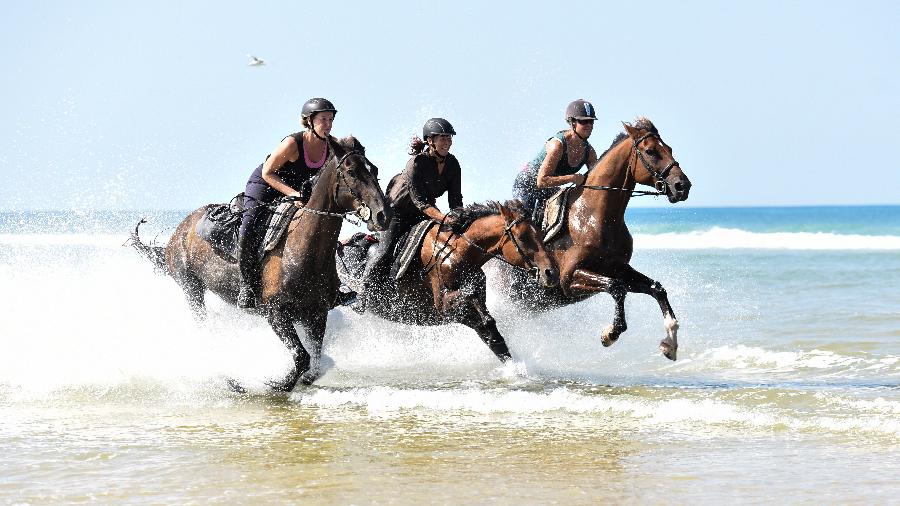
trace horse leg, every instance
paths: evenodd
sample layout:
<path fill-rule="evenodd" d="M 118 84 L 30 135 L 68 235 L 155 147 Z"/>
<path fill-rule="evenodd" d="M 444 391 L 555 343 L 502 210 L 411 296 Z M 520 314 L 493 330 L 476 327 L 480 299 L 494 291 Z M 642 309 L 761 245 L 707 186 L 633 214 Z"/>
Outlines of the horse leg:
<path fill-rule="evenodd" d="M 610 294 L 616 305 L 613 322 L 604 328 L 601 334 L 601 342 L 604 347 L 608 347 L 615 343 L 621 334 L 627 330 L 627 323 L 625 318 L 624 303 L 627 293 L 627 289 L 621 281 L 594 273 L 583 269 L 576 269 L 573 274 L 569 288 L 572 292 L 577 291 L 593 293 L 606 292 Z"/>
<path fill-rule="evenodd" d="M 511 355 L 503 337 L 497 328 L 496 321 L 489 313 L 486 304 L 486 278 L 483 271 L 479 270 L 472 279 L 459 290 L 445 294 L 444 301 L 449 305 L 448 310 L 452 320 L 467 326 L 476 331 L 481 339 L 497 357 L 503 363 L 511 359 Z"/>
<path fill-rule="evenodd" d="M 301 320 L 301 324 L 305 329 L 307 337 L 311 342 L 312 348 L 312 357 L 307 359 L 306 369 L 301 372 L 299 379 L 303 384 L 308 385 L 312 384 L 319 376 L 320 372 L 320 362 L 327 321 L 327 311 L 323 311 L 314 313 L 307 318 Z"/>
<path fill-rule="evenodd" d="M 301 374 L 307 371 L 310 365 L 310 355 L 304 347 L 294 327 L 293 320 L 287 311 L 277 308 L 269 309 L 267 320 L 272 328 L 291 353 L 294 361 L 294 366 L 291 372 L 282 380 L 278 382 L 267 382 L 269 386 L 275 390 L 285 392 L 290 392 L 296 384 Z"/>
<path fill-rule="evenodd" d="M 177 279 L 178 284 L 182 289 L 195 319 L 201 321 L 205 318 L 206 314 L 205 309 L 205 287 L 198 277 L 190 273 L 182 273 Z"/>
<path fill-rule="evenodd" d="M 622 273 L 622 281 L 629 292 L 644 293 L 652 296 L 658 303 L 664 317 L 664 324 L 667 336 L 660 343 L 660 349 L 664 356 L 672 361 L 676 360 L 678 346 L 677 341 L 677 335 L 679 324 L 667 296 L 667 292 L 660 283 L 635 270 L 630 266 L 626 265 Z"/>

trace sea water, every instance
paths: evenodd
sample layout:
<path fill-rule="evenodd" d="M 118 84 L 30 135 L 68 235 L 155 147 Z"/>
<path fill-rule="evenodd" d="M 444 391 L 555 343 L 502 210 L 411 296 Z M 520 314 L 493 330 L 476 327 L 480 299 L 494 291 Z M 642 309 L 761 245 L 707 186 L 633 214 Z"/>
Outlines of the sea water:
<path fill-rule="evenodd" d="M 199 323 L 192 316 L 177 285 L 123 243 L 140 217 L 149 218 L 141 237 L 163 243 L 186 212 L 28 212 L 0 214 L 0 502 L 38 504 L 68 502 L 398 504 L 441 503 L 559 504 L 634 503 L 896 503 L 900 484 L 900 206 L 776 208 L 636 208 L 626 216 L 635 240 L 634 267 L 664 285 L 680 324 L 678 361 L 667 361 L 656 347 L 665 334 L 660 309 L 648 295 L 627 295 L 628 330 L 613 347 L 603 348 L 598 337 L 613 315 L 612 301 L 606 294 L 536 317 L 522 316 L 489 291 L 489 304 L 516 360 L 501 366 L 472 330 L 458 325 L 422 328 L 393 324 L 343 308 L 330 312 L 319 381 L 286 394 L 270 393 L 264 382 L 284 376 L 291 364 L 287 351 L 261 318 L 249 316 L 210 295 L 207 318 Z M 250 389 L 246 395 L 229 391 L 225 378 L 237 378 Z"/>

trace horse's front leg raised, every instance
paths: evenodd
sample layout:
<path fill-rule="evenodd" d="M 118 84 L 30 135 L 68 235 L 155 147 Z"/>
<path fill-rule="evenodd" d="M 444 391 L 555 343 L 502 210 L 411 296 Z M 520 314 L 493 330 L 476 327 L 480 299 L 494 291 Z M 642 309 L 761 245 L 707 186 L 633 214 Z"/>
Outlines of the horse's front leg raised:
<path fill-rule="evenodd" d="M 616 342 L 621 334 L 627 330 L 627 323 L 625 318 L 624 303 L 627 291 L 624 285 L 621 281 L 594 273 L 583 269 L 576 269 L 573 274 L 568 289 L 570 294 L 606 292 L 610 294 L 616 305 L 613 322 L 604 328 L 601 334 L 601 342 L 605 348 Z"/>
<path fill-rule="evenodd" d="M 275 390 L 289 393 L 293 389 L 301 375 L 310 368 L 310 355 L 304 347 L 294 327 L 293 320 L 288 311 L 280 308 L 271 308 L 268 313 L 268 322 L 272 328 L 291 353 L 294 363 L 294 367 L 283 380 L 276 382 L 267 382 L 269 386 Z"/>
<path fill-rule="evenodd" d="M 635 270 L 627 264 L 622 272 L 621 280 L 629 292 L 650 294 L 657 301 L 664 317 L 664 323 L 667 335 L 660 343 L 660 349 L 664 356 L 672 361 L 676 360 L 678 344 L 677 335 L 679 324 L 668 299 L 666 291 L 660 283 Z"/>

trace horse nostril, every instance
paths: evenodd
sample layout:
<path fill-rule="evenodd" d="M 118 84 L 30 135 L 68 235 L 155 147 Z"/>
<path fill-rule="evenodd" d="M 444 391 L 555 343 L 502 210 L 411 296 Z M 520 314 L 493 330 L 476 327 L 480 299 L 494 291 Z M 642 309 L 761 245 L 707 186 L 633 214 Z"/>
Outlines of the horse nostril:
<path fill-rule="evenodd" d="M 682 191 L 684 186 L 683 183 L 679 182 L 676 182 L 674 186 L 675 190 L 680 192 L 681 191 Z"/>

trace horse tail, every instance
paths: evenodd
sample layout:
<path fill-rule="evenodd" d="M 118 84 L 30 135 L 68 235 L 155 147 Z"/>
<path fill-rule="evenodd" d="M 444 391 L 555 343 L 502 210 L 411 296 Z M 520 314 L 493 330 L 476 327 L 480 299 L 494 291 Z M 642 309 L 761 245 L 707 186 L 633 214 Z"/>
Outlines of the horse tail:
<path fill-rule="evenodd" d="M 139 228 L 141 224 L 146 223 L 146 219 L 142 219 L 136 225 L 135 229 L 130 235 L 129 243 L 133 247 L 142 255 L 153 263 L 155 271 L 163 273 L 167 272 L 167 266 L 165 256 L 165 248 L 163 247 L 143 243 L 140 239 L 139 234 Z"/>

